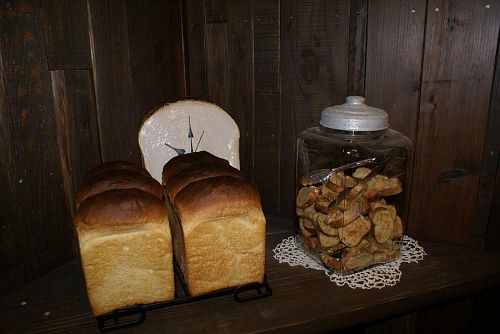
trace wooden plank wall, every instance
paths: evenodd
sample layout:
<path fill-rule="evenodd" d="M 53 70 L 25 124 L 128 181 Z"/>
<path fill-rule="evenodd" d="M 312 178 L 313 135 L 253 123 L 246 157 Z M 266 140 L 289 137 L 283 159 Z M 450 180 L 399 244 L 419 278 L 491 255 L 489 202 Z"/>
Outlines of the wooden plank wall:
<path fill-rule="evenodd" d="M 497 2 L 428 0 L 337 0 L 333 1 L 225 0 L 108 0 L 0 0 L 0 139 L 0 183 L 3 199 L 0 204 L 0 294 L 27 282 L 75 256 L 74 230 L 71 222 L 73 197 L 79 179 L 87 169 L 101 162 L 116 159 L 140 161 L 136 135 L 141 118 L 151 108 L 172 99 L 188 95 L 216 102 L 226 109 L 240 127 L 241 166 L 245 177 L 259 186 L 265 213 L 289 217 L 293 216 L 295 150 L 296 136 L 303 130 L 318 123 L 322 108 L 343 102 L 346 95 L 365 95 L 368 103 L 388 110 L 391 126 L 407 135 L 414 143 L 415 159 L 408 233 L 414 237 L 497 250 L 500 243 L 499 204 L 499 114 L 498 29 L 500 22 L 500 6 Z"/>
<path fill-rule="evenodd" d="M 258 184 L 266 213 L 289 217 L 293 216 L 295 141 L 301 131 L 318 123 L 321 110 L 328 106 L 343 103 L 345 95 L 364 95 L 368 103 L 386 110 L 392 127 L 410 138 L 414 145 L 413 180 L 407 233 L 417 238 L 447 242 L 476 248 L 500 250 L 500 230 L 499 117 L 499 87 L 498 44 L 500 20 L 499 2 L 430 0 L 260 1 L 188 0 L 186 14 L 188 59 L 190 80 L 187 89 L 194 95 L 222 104 L 242 127 L 242 147 L 246 147 L 241 165 L 246 177 Z M 347 330 L 362 333 L 424 333 L 432 331 L 436 322 L 446 326 L 452 321 L 454 332 L 466 333 L 475 322 L 483 324 L 478 329 L 486 333 L 491 325 L 476 305 L 492 305 L 492 297 L 469 298 Z M 238 35 L 229 35 L 230 27 L 237 24 L 245 26 Z M 236 16 L 229 8 L 245 8 L 243 17 Z M 243 53 L 236 57 L 227 54 L 235 47 Z M 226 101 L 244 100 L 244 108 Z M 231 90 L 232 85 L 247 87 L 243 90 Z M 460 314 L 460 321 L 455 321 L 456 314 Z"/>
<path fill-rule="evenodd" d="M 0 5 L 0 152 L 0 183 L 2 198 L 0 202 L 0 295 L 53 269 L 77 255 L 72 219 L 74 194 L 80 180 L 86 171 L 101 162 L 116 159 L 140 161 L 136 135 L 142 117 L 155 106 L 185 95 L 184 65 L 181 2 L 154 0 L 103 1 L 85 0 L 1 0 Z"/>
<path fill-rule="evenodd" d="M 295 146 L 296 137 L 303 130 L 318 123 L 321 110 L 328 106 L 343 103 L 346 94 L 365 95 L 369 104 L 383 108 L 388 112 L 391 126 L 410 138 L 414 145 L 414 166 L 410 213 L 407 228 L 409 234 L 416 237 L 482 248 L 486 246 L 487 231 L 498 234 L 498 219 L 491 221 L 490 214 L 498 211 L 491 205 L 499 192 L 495 184 L 498 156 L 498 94 L 494 95 L 493 79 L 498 83 L 498 74 L 494 77 L 498 46 L 499 4 L 478 1 L 396 0 L 378 1 L 358 0 L 318 1 L 230 1 L 218 0 L 187 1 L 186 22 L 188 27 L 186 36 L 190 80 L 187 88 L 190 93 L 223 105 L 242 128 L 243 169 L 247 178 L 259 185 L 265 212 L 290 217 L 293 213 Z M 242 27 L 236 35 L 229 32 L 238 25 Z M 245 15 L 240 16 L 235 8 L 240 8 Z M 234 56 L 234 49 L 242 53 Z M 241 101 L 239 105 L 228 101 Z"/>

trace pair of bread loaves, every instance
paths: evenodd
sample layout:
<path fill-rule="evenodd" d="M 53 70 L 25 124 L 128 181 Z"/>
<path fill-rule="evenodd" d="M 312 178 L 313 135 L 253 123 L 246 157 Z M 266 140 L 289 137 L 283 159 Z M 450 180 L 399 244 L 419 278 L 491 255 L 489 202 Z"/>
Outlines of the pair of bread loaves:
<path fill-rule="evenodd" d="M 169 300 L 174 298 L 174 279 L 171 235 L 165 208 L 162 200 L 163 192 L 161 185 L 149 175 L 147 171 L 128 162 L 116 161 L 103 164 L 91 170 L 83 180 L 77 194 L 75 223 L 78 235 L 81 259 L 90 303 L 94 314 L 98 316 L 118 308 L 139 304 L 144 304 Z"/>
<path fill-rule="evenodd" d="M 257 189 L 243 180 L 240 172 L 223 159 L 203 151 L 174 157 L 163 168 L 163 187 L 143 169 L 130 163 L 122 162 L 107 163 L 91 170 L 82 182 L 77 198 L 76 226 L 78 234 L 82 264 L 90 302 L 95 316 L 123 307 L 169 300 L 174 297 L 173 253 L 176 258 L 190 294 L 194 296 L 221 289 L 264 280 L 265 242 L 265 222 Z"/>

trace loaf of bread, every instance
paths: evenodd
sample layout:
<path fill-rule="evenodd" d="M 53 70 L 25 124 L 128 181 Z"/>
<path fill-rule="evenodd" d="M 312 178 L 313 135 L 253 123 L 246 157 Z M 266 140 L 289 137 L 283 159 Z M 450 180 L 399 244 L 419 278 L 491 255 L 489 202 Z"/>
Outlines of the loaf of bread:
<path fill-rule="evenodd" d="M 167 195 L 165 198 L 171 226 L 175 256 L 183 274 L 190 294 L 194 296 L 224 288 L 233 287 L 253 282 L 262 282 L 264 278 L 265 248 L 265 219 L 263 215 L 258 192 L 256 187 L 245 182 L 238 171 L 225 162 L 221 163 L 220 159 L 204 151 L 172 159 L 165 165 L 163 179 Z"/>
<path fill-rule="evenodd" d="M 157 191 L 150 190 L 160 187 L 159 183 L 139 170 L 106 168 L 100 172 L 88 175 L 85 179 L 84 186 L 79 193 L 81 202 L 75 217 L 75 222 L 79 241 L 81 260 L 90 303 L 94 314 L 98 316 L 122 307 L 171 300 L 174 296 L 174 279 L 172 243 L 170 229 L 164 204 Z M 121 187 L 115 187 L 117 178 Z M 128 184 L 124 181 L 133 180 Z"/>

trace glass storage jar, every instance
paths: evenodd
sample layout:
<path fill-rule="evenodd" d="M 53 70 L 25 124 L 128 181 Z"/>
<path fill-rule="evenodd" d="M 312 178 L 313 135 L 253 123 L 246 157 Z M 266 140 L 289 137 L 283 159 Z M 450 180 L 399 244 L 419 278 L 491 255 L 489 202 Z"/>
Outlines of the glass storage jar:
<path fill-rule="evenodd" d="M 297 143 L 296 196 L 297 232 L 302 235 L 304 249 L 331 270 L 340 273 L 350 273 L 377 264 L 391 261 L 399 257 L 399 247 L 397 241 L 402 235 L 407 217 L 412 156 L 412 146 L 410 140 L 400 133 L 389 128 L 387 113 L 381 109 L 368 106 L 364 103 L 365 99 L 359 96 L 348 96 L 345 104 L 326 108 L 322 111 L 320 125 L 306 130 L 299 135 Z"/>

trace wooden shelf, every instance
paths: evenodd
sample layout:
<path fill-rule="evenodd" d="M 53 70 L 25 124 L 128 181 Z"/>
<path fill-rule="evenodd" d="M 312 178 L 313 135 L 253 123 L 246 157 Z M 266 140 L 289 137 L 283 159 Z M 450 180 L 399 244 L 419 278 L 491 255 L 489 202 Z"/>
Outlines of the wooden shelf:
<path fill-rule="evenodd" d="M 267 271 L 269 283 L 273 289 L 273 297 L 241 304 L 236 303 L 230 295 L 148 312 L 146 322 L 138 326 L 118 331 L 119 333 L 138 332 L 156 332 L 181 333 L 186 332 L 209 333 L 221 332 L 228 333 L 287 333 L 291 331 L 324 332 L 359 324 L 417 309 L 424 306 L 500 287 L 500 253 L 483 252 L 435 242 L 420 242 L 428 254 L 419 264 L 402 264 L 402 279 L 396 286 L 380 289 L 364 290 L 335 286 L 322 272 L 278 263 L 272 256 L 272 248 L 290 233 L 282 231 L 275 231 L 267 236 Z M 22 288 L 0 298 L 0 333 L 30 332 L 92 333 L 97 331 L 96 321 L 90 311 L 79 261 L 75 260 Z"/>

